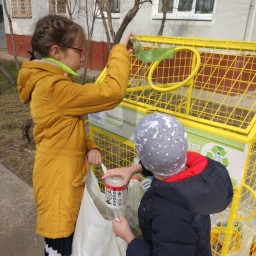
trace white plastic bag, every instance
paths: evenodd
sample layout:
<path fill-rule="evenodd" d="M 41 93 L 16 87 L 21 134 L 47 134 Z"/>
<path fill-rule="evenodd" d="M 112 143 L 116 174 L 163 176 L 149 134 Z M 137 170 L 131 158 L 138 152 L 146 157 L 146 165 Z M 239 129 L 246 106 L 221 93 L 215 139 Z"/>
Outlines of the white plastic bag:
<path fill-rule="evenodd" d="M 112 229 L 112 222 L 105 219 L 106 215 L 106 211 L 105 196 L 100 190 L 97 179 L 91 169 L 88 173 L 86 180 L 86 184 L 82 201 L 80 209 L 74 234 L 72 250 L 72 256 L 125 256 L 126 254 L 127 245 L 125 241 L 120 238 L 116 237 Z"/>

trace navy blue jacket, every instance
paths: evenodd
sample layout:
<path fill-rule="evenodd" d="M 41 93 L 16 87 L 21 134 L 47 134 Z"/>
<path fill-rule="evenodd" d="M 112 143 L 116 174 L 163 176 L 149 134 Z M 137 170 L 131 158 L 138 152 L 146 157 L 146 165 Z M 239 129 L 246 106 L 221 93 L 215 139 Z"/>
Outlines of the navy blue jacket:
<path fill-rule="evenodd" d="M 207 256 L 211 256 L 210 235 L 211 226 L 210 215 L 211 214 L 223 211 L 231 202 L 233 194 L 233 190 L 231 180 L 227 170 L 221 163 L 205 157 L 197 153 L 189 152 L 188 155 L 189 169 L 187 177 L 173 181 L 161 181 L 154 178 L 150 187 L 143 197 L 140 204 L 138 213 L 140 228 L 142 233 L 143 239 L 136 238 L 128 245 L 127 252 L 127 256 Z M 153 174 L 144 169 L 143 174 Z"/>

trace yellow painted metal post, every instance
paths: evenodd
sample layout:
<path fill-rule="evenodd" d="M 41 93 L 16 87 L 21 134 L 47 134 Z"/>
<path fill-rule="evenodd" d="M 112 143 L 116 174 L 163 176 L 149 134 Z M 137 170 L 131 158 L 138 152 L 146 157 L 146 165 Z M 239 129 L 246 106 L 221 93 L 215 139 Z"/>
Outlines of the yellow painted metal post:
<path fill-rule="evenodd" d="M 221 252 L 221 256 L 227 256 L 228 254 L 232 238 L 233 231 L 235 227 L 236 216 L 241 195 L 241 186 L 234 188 L 234 194 L 232 202 L 230 209 L 230 213 L 227 227 L 227 231 L 225 235 Z"/>
<path fill-rule="evenodd" d="M 189 87 L 187 98 L 186 113 L 188 115 L 190 111 L 191 102 L 193 90 L 193 85 L 195 76 L 194 75 L 188 83 Z M 193 56 L 191 65 L 191 69 L 194 70 L 196 65 L 197 59 L 196 55 L 194 53 Z"/>

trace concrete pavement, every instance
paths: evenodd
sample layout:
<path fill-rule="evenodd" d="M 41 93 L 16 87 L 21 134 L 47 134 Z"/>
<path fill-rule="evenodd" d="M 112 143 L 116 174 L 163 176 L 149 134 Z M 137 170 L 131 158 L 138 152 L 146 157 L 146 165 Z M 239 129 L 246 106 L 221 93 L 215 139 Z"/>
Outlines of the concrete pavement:
<path fill-rule="evenodd" d="M 43 238 L 39 236 L 35 233 L 35 207 L 32 188 L 26 183 L 2 165 L 0 163 L 0 256 L 44 256 L 43 249 L 44 245 Z"/>

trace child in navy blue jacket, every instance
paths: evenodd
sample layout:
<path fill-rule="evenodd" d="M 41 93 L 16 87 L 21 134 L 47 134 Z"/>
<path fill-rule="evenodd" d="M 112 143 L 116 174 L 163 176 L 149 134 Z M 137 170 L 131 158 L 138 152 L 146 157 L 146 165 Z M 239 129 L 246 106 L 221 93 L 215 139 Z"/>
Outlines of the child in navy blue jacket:
<path fill-rule="evenodd" d="M 141 172 L 145 175 L 155 175 L 151 186 L 143 196 L 138 210 L 139 223 L 143 239 L 136 238 L 133 234 L 125 217 L 120 217 L 120 222 L 112 220 L 113 228 L 116 235 L 124 239 L 128 243 L 127 256 L 147 256 L 151 255 L 164 256 L 211 256 L 210 235 L 211 225 L 210 218 L 210 214 L 216 213 L 222 211 L 230 204 L 233 194 L 233 190 L 230 177 L 225 167 L 220 163 L 194 152 L 187 152 L 188 145 L 184 128 L 178 120 L 169 115 L 159 113 L 155 113 L 146 116 L 138 123 L 135 129 L 134 140 L 137 153 L 140 160 L 139 164 L 124 168 L 119 168 L 110 170 L 103 177 L 118 175 L 124 177 L 124 184 L 127 184 L 133 174 Z"/>

